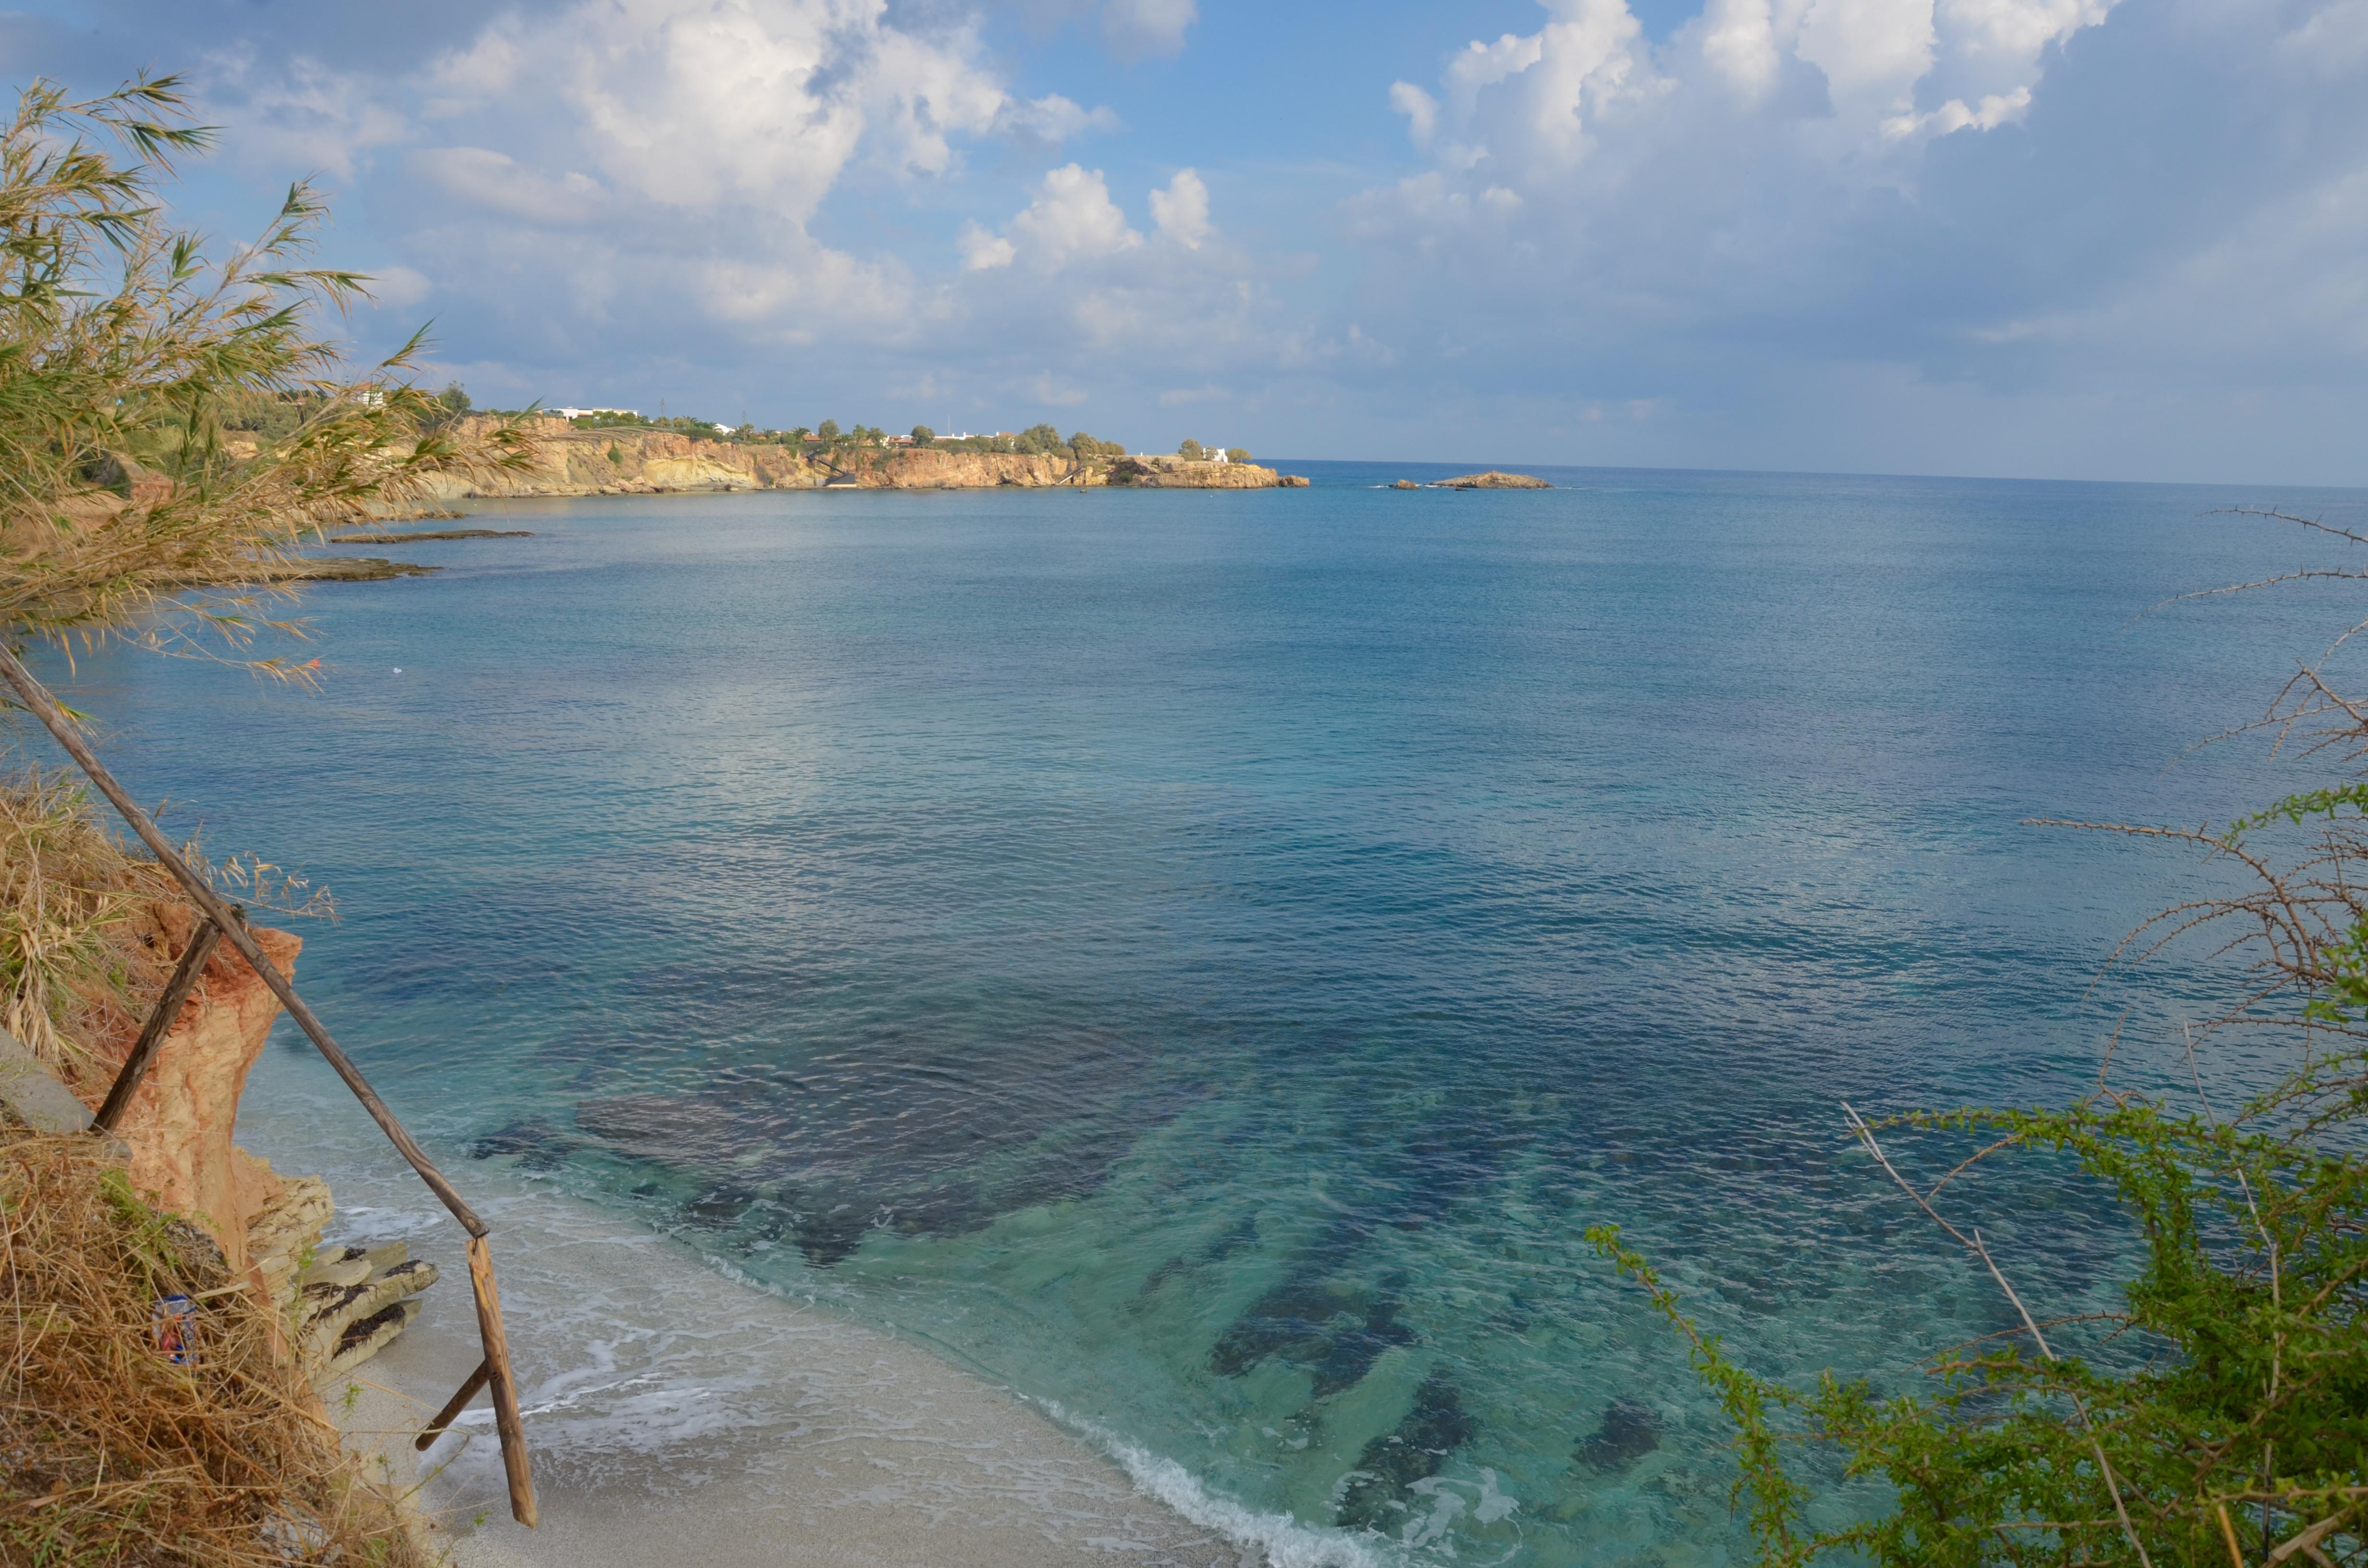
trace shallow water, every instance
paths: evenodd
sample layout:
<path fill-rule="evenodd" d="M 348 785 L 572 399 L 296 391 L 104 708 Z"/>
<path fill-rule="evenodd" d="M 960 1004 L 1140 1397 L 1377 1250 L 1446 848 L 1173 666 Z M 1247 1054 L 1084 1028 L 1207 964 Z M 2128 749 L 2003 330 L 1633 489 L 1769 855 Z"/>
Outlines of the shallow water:
<path fill-rule="evenodd" d="M 1743 1559 L 1719 1425 L 1668 1334 L 1579 1239 L 1586 1224 L 1618 1221 L 1748 1361 L 1789 1376 L 1836 1364 L 1896 1375 L 1936 1348 L 2005 1326 L 2000 1304 L 1842 1144 L 1837 1106 L 2060 1098 L 2086 1082 L 2124 1007 L 2128 1073 L 2216 994 L 2211 971 L 2174 963 L 2142 989 L 2089 983 L 2120 935 L 2199 875 L 2168 857 L 2022 819 L 2219 819 L 2296 779 L 2245 748 L 2185 749 L 2251 712 L 2348 616 L 2323 592 L 2138 613 L 2168 595 L 2294 563 L 2305 541 L 2208 510 L 2237 502 L 2368 517 L 2361 494 L 1551 470 L 1553 493 L 1387 493 L 1401 469 L 1296 464 L 1318 481 L 1298 492 L 810 494 L 484 505 L 472 516 L 535 537 L 417 547 L 441 575 L 315 593 L 324 692 L 266 690 L 233 669 L 110 653 L 50 672 L 112 727 L 104 751 L 215 854 L 256 850 L 333 887 L 345 918 L 307 931 L 304 987 L 398 1110 L 461 1181 L 545 1184 L 680 1236 L 760 1283 L 932 1341 L 1046 1402 L 1196 1508 L 1297 1519 L 1292 1553 L 1463 1562 L 1717 1563 Z M 2092 1191 L 2034 1166 L 1964 1199 L 2052 1311 L 2079 1311 L 2127 1239 Z M 258 1076 L 254 1115 L 297 1137 L 321 1077 L 292 1039 Z"/>

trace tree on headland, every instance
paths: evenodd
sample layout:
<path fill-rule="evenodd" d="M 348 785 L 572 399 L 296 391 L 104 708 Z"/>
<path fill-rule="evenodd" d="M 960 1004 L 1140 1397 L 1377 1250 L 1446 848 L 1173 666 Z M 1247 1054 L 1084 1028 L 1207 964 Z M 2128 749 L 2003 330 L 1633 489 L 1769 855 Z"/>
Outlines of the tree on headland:
<path fill-rule="evenodd" d="M 1229 461 L 1235 463 L 1248 463 L 1253 460 L 1250 453 L 1245 449 L 1236 447 L 1224 449 Z"/>
<path fill-rule="evenodd" d="M 1179 446 L 1178 449 L 1178 455 L 1188 460 L 1201 460 L 1204 455 L 1204 449 L 1197 439 L 1187 437 Z"/>
<path fill-rule="evenodd" d="M 2222 830 L 2081 823 L 2046 824 L 2186 847 L 2227 871 L 2203 896 L 2157 915 L 2114 953 L 2145 960 L 2181 938 L 2248 960 L 2210 1021 L 2184 1026 L 2163 1069 L 2134 1088 L 2107 1050 L 2092 1092 L 2064 1109 L 1971 1108 L 1867 1119 L 1845 1102 L 1839 1117 L 1870 1182 L 1899 1189 L 1894 1208 L 1957 1256 L 1971 1286 L 1992 1291 L 2007 1330 L 1931 1357 L 1920 1389 L 1823 1373 L 1812 1386 L 1752 1372 L 1696 1324 L 1651 1264 L 1608 1224 L 1587 1233 L 1600 1253 L 1635 1280 L 1681 1336 L 1702 1381 L 1737 1430 L 1736 1491 L 1765 1564 L 1792 1568 L 1826 1561 L 1910 1568 L 2357 1564 L 2368 1560 L 2368 705 L 2306 665 L 2253 726 L 2338 764 L 2327 784 L 2237 817 Z M 1986 1172 L 2037 1162 L 2051 1186 L 2083 1174 L 2126 1221 L 2114 1309 L 2082 1312 L 2089 1269 L 2052 1276 L 2036 1266 L 2032 1240 L 2074 1204 L 1970 1223 Z M 2368 583 L 2368 562 L 2297 571 L 2248 587 L 2305 578 Z M 1839 1481 L 1882 1483 L 1872 1507 L 1852 1510 L 1829 1493 Z M 2286 519 L 2356 548 L 2368 537 L 2298 517 Z"/>
<path fill-rule="evenodd" d="M 840 427 L 835 419 L 826 418 L 815 428 L 815 435 L 822 441 L 827 443 L 835 442 L 840 438 L 841 433 Z"/>
<path fill-rule="evenodd" d="M 936 441 L 936 432 L 926 425 L 915 425 L 910 433 L 911 440 L 917 446 L 928 446 Z"/>

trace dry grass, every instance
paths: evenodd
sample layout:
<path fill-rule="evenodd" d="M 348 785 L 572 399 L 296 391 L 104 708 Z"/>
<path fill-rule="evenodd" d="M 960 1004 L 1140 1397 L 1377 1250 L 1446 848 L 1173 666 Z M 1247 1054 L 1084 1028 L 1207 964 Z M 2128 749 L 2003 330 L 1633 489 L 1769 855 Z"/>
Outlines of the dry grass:
<path fill-rule="evenodd" d="M 160 986 L 165 976 L 147 937 L 158 902 L 181 903 L 165 872 L 151 860 L 132 855 L 94 818 L 85 793 L 61 775 L 34 769 L 0 780 L 0 1023 L 38 1055 L 74 1077 L 87 1065 L 91 1048 L 136 1028 L 132 1008 Z"/>
<path fill-rule="evenodd" d="M 200 1233 L 141 1205 L 93 1141 L 0 1131 L 0 1562 L 37 1568 L 109 1564 L 233 1568 L 300 1562 L 416 1567 L 425 1562 L 388 1496 L 364 1481 L 301 1374 L 276 1346 L 268 1306 L 224 1278 L 219 1255 Z M 177 1368 L 154 1347 L 150 1326 L 154 1302 L 175 1292 L 200 1299 L 195 1365 Z"/>

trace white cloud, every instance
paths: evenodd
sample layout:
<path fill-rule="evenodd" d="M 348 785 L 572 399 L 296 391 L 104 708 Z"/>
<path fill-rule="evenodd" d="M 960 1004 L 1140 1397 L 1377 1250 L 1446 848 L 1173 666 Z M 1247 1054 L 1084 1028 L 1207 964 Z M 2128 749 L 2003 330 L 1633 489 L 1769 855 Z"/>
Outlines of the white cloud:
<path fill-rule="evenodd" d="M 973 222 L 964 224 L 958 241 L 966 268 L 974 271 L 1008 267 L 1017 256 L 1017 247 L 1013 243 Z"/>
<path fill-rule="evenodd" d="M 1412 84 L 1398 80 L 1389 89 L 1389 100 L 1392 109 L 1407 117 L 1409 134 L 1417 149 L 1428 150 L 1436 132 L 1439 112 L 1438 103 L 1427 91 Z"/>
<path fill-rule="evenodd" d="M 370 269 L 369 291 L 376 305 L 383 309 L 405 309 L 418 304 L 427 299 L 434 290 L 431 280 L 422 273 L 406 266 L 393 264 Z"/>
<path fill-rule="evenodd" d="M 1713 0 L 1665 47 L 1649 46 L 1624 0 L 1541 0 L 1546 19 L 1537 31 L 1472 41 L 1445 59 L 1437 96 L 1409 82 L 1391 85 L 1389 105 L 1406 119 L 1410 142 L 1440 170 L 1467 173 L 1474 189 L 1558 183 L 1601 147 L 1620 166 L 1605 179 L 1634 179 L 1660 158 L 1694 163 L 1713 154 L 1704 139 L 1785 135 L 1811 158 L 1837 166 L 1902 142 L 2015 123 L 2028 108 L 2052 49 L 2106 18 L 2115 0 Z M 1777 109 L 1778 124 L 1747 131 L 1731 117 L 1763 110 L 1782 80 L 1804 73 L 1822 88 Z"/>
<path fill-rule="evenodd" d="M 1148 197 L 1156 225 L 1163 234 L 1190 249 L 1198 249 L 1212 233 L 1208 189 L 1194 169 L 1178 170 L 1165 190 L 1156 189 Z"/>
<path fill-rule="evenodd" d="M 513 297 L 521 279 L 534 279 L 534 316 L 555 341 L 567 317 L 613 334 L 620 300 L 648 299 L 628 329 L 659 338 L 703 323 L 744 343 L 905 336 L 928 330 L 930 304 L 896 257 L 864 258 L 819 242 L 812 225 L 829 195 L 855 179 L 885 189 L 959 178 L 968 143 L 991 137 L 1037 148 L 1119 126 L 1115 114 L 1061 95 L 1017 96 L 987 58 L 974 18 L 900 23 L 883 0 L 575 0 L 538 11 L 500 16 L 408 85 L 441 144 L 414 152 L 405 165 L 433 200 L 435 227 L 416 242 L 472 256 L 469 278 L 438 276 L 511 317 L 529 314 Z M 998 271 L 1026 254 L 1047 269 L 1124 244 L 1131 233 L 1095 178 L 1092 188 L 1052 184 L 1005 239 L 973 224 L 962 233 L 959 252 L 967 271 Z"/>
<path fill-rule="evenodd" d="M 1197 0 L 1106 0 L 1102 12 L 1103 35 L 1116 52 L 1130 58 L 1148 54 L 1174 55 L 1183 50 L 1187 30 L 1197 18 Z"/>
<path fill-rule="evenodd" d="M 471 146 L 423 150 L 411 157 L 412 167 L 445 192 L 487 211 L 542 226 L 571 226 L 589 222 L 604 210 L 606 193 L 589 176 L 572 172 L 553 179 L 523 166 L 507 153 Z"/>
<path fill-rule="evenodd" d="M 1053 271 L 1077 261 L 1099 260 L 1142 245 L 1144 237 L 1130 227 L 1122 211 L 1110 200 L 1103 173 L 1073 164 L 1047 172 L 1030 206 L 1012 220 L 1008 242 L 1038 270 Z"/>
<path fill-rule="evenodd" d="M 1009 99 L 996 119 L 993 129 L 999 132 L 1044 144 L 1055 145 L 1087 132 L 1110 132 L 1119 130 L 1121 122 L 1116 113 L 1104 106 L 1087 110 L 1058 94 L 1033 100 Z"/>
<path fill-rule="evenodd" d="M 352 178 L 362 157 L 372 150 L 402 142 L 409 130 L 406 116 L 390 101 L 384 84 L 359 74 L 337 71 L 302 54 L 267 66 L 250 47 L 209 54 L 200 79 L 206 114 L 231 127 L 223 142 L 239 162 L 281 173 L 293 169 Z"/>

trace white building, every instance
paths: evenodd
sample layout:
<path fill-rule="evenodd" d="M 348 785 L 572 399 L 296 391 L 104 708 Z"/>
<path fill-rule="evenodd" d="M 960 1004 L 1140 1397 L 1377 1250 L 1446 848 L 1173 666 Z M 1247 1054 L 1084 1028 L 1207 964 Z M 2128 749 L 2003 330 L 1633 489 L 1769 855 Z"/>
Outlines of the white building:
<path fill-rule="evenodd" d="M 638 417 L 638 411 L 630 409 L 603 407 L 582 407 L 564 406 L 547 410 L 552 415 L 566 419 L 571 419 L 598 415 L 608 415 Z"/>

